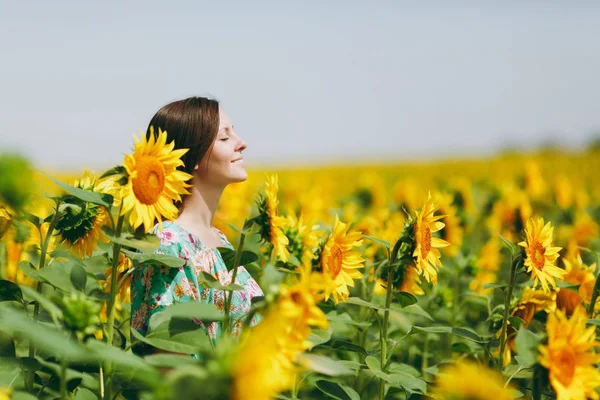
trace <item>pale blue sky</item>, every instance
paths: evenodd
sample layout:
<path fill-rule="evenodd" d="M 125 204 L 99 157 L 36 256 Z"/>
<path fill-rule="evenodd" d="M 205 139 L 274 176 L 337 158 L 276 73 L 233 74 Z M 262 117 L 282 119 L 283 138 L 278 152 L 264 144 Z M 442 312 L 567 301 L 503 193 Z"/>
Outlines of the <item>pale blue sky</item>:
<path fill-rule="evenodd" d="M 563 1 L 427 1 L 411 2 L 395 1 L 263 2 L 259 1 L 201 2 L 93 2 L 55 1 L 3 1 L 0 6 L 0 93 L 1 149 L 22 149 L 39 167 L 104 168 L 120 162 L 132 145 L 132 135 L 145 128 L 154 111 L 167 102 L 193 95 L 214 95 L 231 117 L 238 133 L 250 144 L 246 152 L 247 166 L 292 162 L 325 163 L 342 160 L 403 159 L 493 152 L 507 145 L 531 146 L 551 139 L 577 148 L 600 128 L 600 2 Z"/>

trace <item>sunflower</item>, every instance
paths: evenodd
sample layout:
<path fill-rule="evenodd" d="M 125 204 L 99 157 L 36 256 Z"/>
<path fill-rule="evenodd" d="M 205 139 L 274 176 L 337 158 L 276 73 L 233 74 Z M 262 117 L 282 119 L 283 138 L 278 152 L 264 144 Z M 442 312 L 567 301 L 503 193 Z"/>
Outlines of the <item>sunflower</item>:
<path fill-rule="evenodd" d="M 519 318 L 523 320 L 523 326 L 528 328 L 536 313 L 540 311 L 544 311 L 548 313 L 554 312 L 557 307 L 557 292 L 546 293 L 542 290 L 536 290 L 529 287 L 525 287 L 518 304 L 511 310 L 511 315 Z M 511 362 L 512 353 L 516 353 L 516 331 L 509 321 L 506 334 L 508 338 L 507 345 L 505 348 L 504 361 L 505 366 Z M 498 339 L 501 334 L 501 328 L 497 333 Z M 498 348 L 494 355 L 497 356 L 500 349 Z"/>
<path fill-rule="evenodd" d="M 302 213 L 298 218 L 292 209 L 287 214 L 284 232 L 289 241 L 287 247 L 289 254 L 293 254 L 300 262 L 302 266 L 311 265 L 315 254 L 315 250 L 319 244 L 319 235 L 320 231 L 316 230 L 317 226 L 311 221 L 306 221 Z"/>
<path fill-rule="evenodd" d="M 288 226 L 288 220 L 284 217 L 278 215 L 278 176 L 274 174 L 267 176 L 265 187 L 265 195 L 258 203 L 259 214 L 257 222 L 260 228 L 260 234 L 262 239 L 267 242 L 272 244 L 275 256 L 285 263 L 289 261 L 289 252 L 287 248 L 289 240 L 282 230 Z"/>
<path fill-rule="evenodd" d="M 463 229 L 460 224 L 460 221 L 457 215 L 457 207 L 453 205 L 453 196 L 447 193 L 440 196 L 439 211 L 444 217 L 444 222 L 445 226 L 440 230 L 441 238 L 450 244 L 444 249 L 446 254 L 452 257 L 457 256 L 463 241 Z"/>
<path fill-rule="evenodd" d="M 595 390 L 600 384 L 600 371 L 596 370 L 595 364 L 600 362 L 600 356 L 593 351 L 599 346 L 596 340 L 596 330 L 594 326 L 586 327 L 587 317 L 585 310 L 581 306 L 576 308 L 571 318 L 567 317 L 560 309 L 549 315 L 546 326 L 548 337 L 547 345 L 542 345 L 538 348 L 539 352 L 538 361 L 549 370 L 549 379 L 552 387 L 556 393 L 558 400 L 584 399 L 589 398 L 598 399 L 598 395 Z"/>
<path fill-rule="evenodd" d="M 501 376 L 493 371 L 469 361 L 462 361 L 442 369 L 438 375 L 436 384 L 433 390 L 432 396 L 437 399 L 476 400 L 506 400 L 513 399 L 515 394 L 512 389 L 504 387 L 504 381 Z"/>
<path fill-rule="evenodd" d="M 364 268 L 364 260 L 359 252 L 353 249 L 362 245 L 362 235 L 358 232 L 347 232 L 348 228 L 347 224 L 340 222 L 336 214 L 332 232 L 329 237 L 324 246 L 321 255 L 321 265 L 323 274 L 326 282 L 325 299 L 329 299 L 332 294 L 333 299 L 336 304 L 347 299 L 349 295 L 349 291 L 348 286 L 354 287 L 354 279 L 359 279 L 364 275 L 357 269 Z"/>
<path fill-rule="evenodd" d="M 126 276 L 117 293 L 117 309 L 121 308 L 119 303 L 130 303 L 130 277 L 129 272 L 133 267 L 131 259 L 120 252 L 119 257 L 119 263 L 117 267 L 117 284 Z M 112 267 L 108 267 L 105 272 L 106 279 L 101 282 L 106 293 L 111 293 L 111 285 Z"/>
<path fill-rule="evenodd" d="M 556 202 L 560 208 L 565 210 L 569 208 L 573 204 L 574 200 L 574 195 L 572 186 L 568 177 L 564 174 L 560 174 L 555 180 L 555 186 L 554 184 Z"/>
<path fill-rule="evenodd" d="M 0 239 L 2 238 L 9 228 L 11 224 L 13 217 L 13 216 L 8 207 L 0 203 Z"/>
<path fill-rule="evenodd" d="M 404 276 L 401 284 L 399 285 L 398 290 L 400 292 L 405 292 L 410 293 L 416 295 L 423 295 L 424 292 L 420 285 L 421 283 L 417 270 L 411 266 L 407 266 L 404 272 Z"/>
<path fill-rule="evenodd" d="M 583 302 L 587 304 L 591 303 L 592 294 L 596 278 L 594 274 L 595 264 L 588 266 L 584 264 L 577 248 L 570 250 L 567 256 L 562 259 L 566 273 L 563 278 L 564 282 L 569 282 L 579 286 L 578 290 L 574 289 L 564 288 L 560 289 L 557 296 L 557 304 L 558 308 L 564 311 L 569 317 L 574 312 L 575 308 Z"/>
<path fill-rule="evenodd" d="M 440 259 L 441 255 L 438 249 L 450 245 L 445 240 L 432 236 L 432 233 L 439 231 L 446 225 L 438 220 L 444 217 L 434 215 L 438 208 L 438 204 L 432 198 L 430 194 L 427 200 L 420 211 L 416 213 L 416 222 L 414 226 L 415 242 L 416 246 L 413 255 L 415 259 L 415 266 L 420 275 L 422 273 L 427 281 L 436 284 L 437 282 L 437 268 L 442 266 Z"/>
<path fill-rule="evenodd" d="M 310 264 L 299 268 L 300 275 L 291 286 L 282 285 L 280 289 L 279 305 L 282 317 L 288 319 L 293 326 L 299 323 L 324 329 L 328 329 L 328 321 L 325 314 L 317 305 L 319 301 L 323 300 L 325 287 L 323 275 L 312 271 Z"/>
<path fill-rule="evenodd" d="M 287 318 L 282 317 L 277 306 L 267 314 L 262 322 L 244 333 L 231 365 L 233 381 L 231 399 L 236 400 L 270 400 L 275 395 L 283 391 L 291 389 L 294 384 L 294 378 L 298 370 L 295 364 L 297 357 L 304 347 L 304 338 L 289 334 L 290 327 Z"/>
<path fill-rule="evenodd" d="M 61 215 L 56 227 L 56 231 L 59 235 L 61 239 L 61 243 L 66 245 L 76 254 L 80 257 L 86 256 L 91 256 L 99 241 L 109 242 L 102 232 L 102 228 L 106 223 L 108 219 L 107 211 L 101 206 L 94 204 L 85 202 L 71 195 L 64 195 L 62 198 L 62 203 L 59 211 Z M 74 182 L 73 186 L 80 189 L 93 192 L 97 190 L 95 185 L 96 181 L 95 177 L 86 169 L 82 178 Z"/>
<path fill-rule="evenodd" d="M 167 143 L 167 133 L 159 128 L 158 135 L 155 135 L 153 127 L 150 127 L 150 138 L 141 133 L 141 142 L 134 135 L 135 143 L 134 152 L 125 156 L 123 165 L 128 175 L 128 181 L 122 188 L 121 194 L 122 202 L 121 216 L 129 213 L 129 223 L 135 229 L 143 224 L 146 231 L 151 229 L 155 220 L 162 221 L 163 217 L 170 220 L 176 219 L 179 213 L 173 201 L 181 201 L 182 195 L 189 194 L 186 188 L 190 186 L 187 182 L 192 176 L 176 168 L 184 165 L 181 158 L 189 149 L 180 149 L 174 150 L 175 142 Z"/>
<path fill-rule="evenodd" d="M 13 389 L 9 387 L 4 387 L 0 388 L 0 400 L 10 400 Z"/>
<path fill-rule="evenodd" d="M 544 225 L 544 219 L 540 217 L 538 218 L 532 218 L 527 221 L 525 230 L 526 240 L 519 243 L 519 245 L 525 248 L 526 257 L 524 265 L 527 267 L 527 271 L 533 275 L 536 287 L 540 282 L 543 289 L 546 293 L 550 292 L 549 284 L 556 287 L 555 278 L 562 279 L 566 271 L 557 267 L 555 263 L 559 255 L 560 247 L 552 247 L 553 228 L 550 221 Z"/>

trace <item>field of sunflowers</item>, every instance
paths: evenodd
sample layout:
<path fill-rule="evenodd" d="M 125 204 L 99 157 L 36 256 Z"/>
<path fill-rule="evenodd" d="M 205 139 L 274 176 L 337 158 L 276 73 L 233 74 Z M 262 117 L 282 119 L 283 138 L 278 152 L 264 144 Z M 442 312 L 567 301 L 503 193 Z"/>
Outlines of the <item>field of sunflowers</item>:
<path fill-rule="evenodd" d="M 184 259 L 157 252 L 162 239 L 147 233 L 156 221 L 176 218 L 175 202 L 186 192 L 187 175 L 177 170 L 182 152 L 173 149 L 162 131 L 153 140 L 138 139 L 122 164 L 105 171 L 84 171 L 67 175 L 33 170 L 27 160 L 6 154 L 0 160 L 0 399 L 250 399 L 496 399 L 598 399 L 600 384 L 597 305 L 600 207 L 600 150 L 591 148 L 580 152 L 545 150 L 529 154 L 503 153 L 494 157 L 396 164 L 324 166 L 304 169 L 252 170 L 248 181 L 226 188 L 215 223 L 234 247 L 217 249 L 232 274 L 226 280 L 196 270 L 201 286 L 221 293 L 221 304 L 172 300 L 168 307 L 144 310 L 151 315 L 145 336 L 140 333 L 139 316 L 130 316 L 131 282 L 174 268 L 186 268 Z M 257 281 L 266 295 L 254 302 L 247 318 L 235 320 L 230 314 L 231 296 L 239 288 L 234 277 L 242 264 Z M 224 333 L 215 345 L 208 337 L 203 323 L 221 322 Z M 200 298 L 183 284 L 180 297 Z M 141 347 L 153 347 L 163 351 L 141 356 Z M 253 316 L 261 317 L 257 326 L 248 326 Z"/>

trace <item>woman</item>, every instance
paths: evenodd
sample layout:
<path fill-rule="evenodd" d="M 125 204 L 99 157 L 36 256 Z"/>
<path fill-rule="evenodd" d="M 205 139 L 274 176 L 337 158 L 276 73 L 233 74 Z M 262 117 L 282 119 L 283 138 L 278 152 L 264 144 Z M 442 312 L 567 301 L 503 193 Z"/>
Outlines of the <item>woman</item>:
<path fill-rule="evenodd" d="M 190 149 L 182 158 L 184 165 L 182 170 L 192 175 L 190 193 L 178 204 L 179 216 L 175 221 L 166 221 L 154 227 L 152 232 L 160 238 L 160 244 L 156 252 L 183 258 L 186 262 L 182 268 L 170 268 L 158 265 L 145 265 L 135 272 L 131 280 L 131 327 L 143 335 L 147 333 L 150 316 L 177 302 L 196 301 L 212 303 L 220 310 L 224 310 L 225 292 L 204 287 L 198 277 L 201 272 L 210 273 L 224 285 L 230 284 L 232 272 L 228 272 L 216 247 L 232 247 L 223 233 L 213 226 L 213 218 L 224 189 L 229 184 L 247 180 L 242 154 L 248 145 L 235 133 L 230 119 L 220 108 L 217 101 L 201 97 L 193 97 L 168 104 L 160 109 L 151 120 L 147 132 L 148 136 L 152 125 L 156 133 L 159 128 L 167 132 L 168 142 L 175 141 L 175 149 L 182 148 Z M 239 334 L 245 314 L 249 312 L 252 298 L 263 295 L 259 286 L 243 267 L 239 267 L 235 280 L 244 290 L 234 291 L 230 308 L 233 321 L 237 321 L 231 330 L 234 335 Z M 212 322 L 207 326 L 198 321 L 214 344 L 220 336 L 223 328 L 221 322 Z M 257 321 L 254 317 L 250 324 L 255 325 Z"/>

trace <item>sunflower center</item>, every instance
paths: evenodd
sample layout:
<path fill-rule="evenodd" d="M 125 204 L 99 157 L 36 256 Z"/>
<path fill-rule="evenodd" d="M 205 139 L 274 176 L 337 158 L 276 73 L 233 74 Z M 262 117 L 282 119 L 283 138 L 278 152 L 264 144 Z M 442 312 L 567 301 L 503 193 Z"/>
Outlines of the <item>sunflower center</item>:
<path fill-rule="evenodd" d="M 559 368 L 560 373 L 557 374 L 557 379 L 566 387 L 570 386 L 574 376 L 576 363 L 575 356 L 571 349 L 564 347 L 557 356 L 557 365 Z"/>
<path fill-rule="evenodd" d="M 151 205 L 157 202 L 164 188 L 165 172 L 162 164 L 156 157 L 150 156 L 143 156 L 138 159 L 136 164 L 137 176 L 132 179 L 132 188 L 136 197 L 142 204 Z"/>
<path fill-rule="evenodd" d="M 338 247 L 337 245 L 332 248 L 331 253 L 331 266 L 332 278 L 335 279 L 338 275 L 340 272 L 342 268 L 343 257 L 343 253 L 339 246 Z"/>
<path fill-rule="evenodd" d="M 425 225 L 420 228 L 421 238 L 421 255 L 422 257 L 426 257 L 429 253 L 431 249 L 431 240 L 432 234 L 430 228 L 426 225 Z"/>
<path fill-rule="evenodd" d="M 533 244 L 531 254 L 531 259 L 533 264 L 538 270 L 542 270 L 544 268 L 545 262 L 545 249 L 540 242 L 537 241 Z"/>

